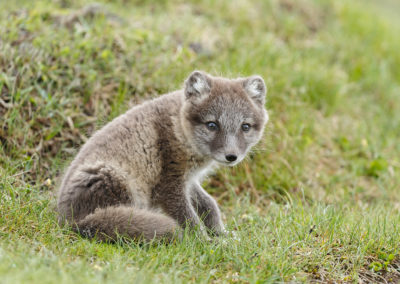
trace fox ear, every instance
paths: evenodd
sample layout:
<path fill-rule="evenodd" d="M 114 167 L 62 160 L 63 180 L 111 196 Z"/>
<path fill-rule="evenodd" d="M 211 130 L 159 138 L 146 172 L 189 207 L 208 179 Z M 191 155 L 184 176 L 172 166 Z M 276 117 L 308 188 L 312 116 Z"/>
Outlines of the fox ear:
<path fill-rule="evenodd" d="M 193 71 L 187 79 L 186 78 L 185 85 L 185 95 L 186 99 L 200 99 L 206 96 L 210 93 L 211 89 L 211 79 L 205 72 L 199 71 Z"/>
<path fill-rule="evenodd" d="M 252 99 L 257 103 L 263 106 L 264 106 L 265 102 L 266 92 L 267 94 L 267 88 L 264 81 L 262 77 L 256 75 L 245 79 L 243 84 L 244 88 L 251 99 Z"/>

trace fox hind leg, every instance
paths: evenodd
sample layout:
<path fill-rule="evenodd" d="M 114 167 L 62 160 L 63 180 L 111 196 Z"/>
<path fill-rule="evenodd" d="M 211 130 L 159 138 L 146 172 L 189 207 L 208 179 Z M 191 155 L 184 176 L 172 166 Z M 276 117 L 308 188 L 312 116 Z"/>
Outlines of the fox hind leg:
<path fill-rule="evenodd" d="M 94 212 L 98 208 L 104 208 L 119 205 L 127 205 L 132 204 L 132 198 L 124 176 L 111 166 L 101 164 L 96 166 L 80 168 L 68 182 L 63 190 L 58 203 L 58 209 L 61 220 L 66 220 L 70 222 L 75 222 Z"/>
<path fill-rule="evenodd" d="M 101 241 L 114 241 L 120 236 L 128 237 L 134 239 L 141 239 L 150 240 L 154 238 L 163 238 L 172 239 L 176 237 L 179 227 L 176 221 L 165 215 L 133 207 L 132 198 L 123 173 L 108 165 L 100 165 L 88 167 L 81 167 L 76 173 L 68 182 L 59 200 L 58 207 L 59 212 L 62 218 L 70 222 L 75 231 L 86 237 L 95 238 Z"/>

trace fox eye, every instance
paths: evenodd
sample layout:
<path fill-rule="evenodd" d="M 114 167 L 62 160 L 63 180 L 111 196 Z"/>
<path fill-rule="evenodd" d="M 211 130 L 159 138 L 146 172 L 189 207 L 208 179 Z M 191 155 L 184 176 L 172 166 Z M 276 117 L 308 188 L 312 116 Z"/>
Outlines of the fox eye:
<path fill-rule="evenodd" d="M 218 129 L 218 125 L 214 122 L 207 122 L 206 125 L 208 130 L 212 131 L 216 131 Z"/>
<path fill-rule="evenodd" d="M 250 130 L 251 126 L 249 124 L 245 123 L 244 125 L 243 123 L 241 127 L 244 132 L 248 132 Z"/>

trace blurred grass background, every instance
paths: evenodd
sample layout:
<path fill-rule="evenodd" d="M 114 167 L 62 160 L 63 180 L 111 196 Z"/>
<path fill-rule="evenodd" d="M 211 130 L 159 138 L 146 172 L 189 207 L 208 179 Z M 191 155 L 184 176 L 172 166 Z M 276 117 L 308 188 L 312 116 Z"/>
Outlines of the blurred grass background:
<path fill-rule="evenodd" d="M 329 281 L 400 281 L 399 261 L 400 159 L 400 3 L 394 0 L 374 1 L 315 0 L 231 1 L 133 1 L 125 0 L 92 2 L 73 0 L 33 1 L 0 1 L 0 272 L 5 282 L 121 282 L 130 279 L 139 281 L 186 282 Z M 82 239 L 65 228 L 58 227 L 53 210 L 57 180 L 80 147 L 94 131 L 136 103 L 182 87 L 183 80 L 195 68 L 217 75 L 232 77 L 259 74 L 265 78 L 269 90 L 267 107 L 271 116 L 264 139 L 245 162 L 233 169 L 221 169 L 204 185 L 222 206 L 229 226 L 243 236 L 241 242 L 230 240 L 227 248 L 223 243 L 205 244 L 191 238 L 175 246 L 104 245 Z"/>

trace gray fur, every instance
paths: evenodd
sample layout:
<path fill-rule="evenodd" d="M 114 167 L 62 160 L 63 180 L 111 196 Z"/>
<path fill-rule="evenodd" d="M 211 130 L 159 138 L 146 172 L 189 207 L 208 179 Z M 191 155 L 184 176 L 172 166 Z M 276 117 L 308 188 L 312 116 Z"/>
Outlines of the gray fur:
<path fill-rule="evenodd" d="M 200 185 L 201 179 L 210 169 L 218 164 L 235 165 L 243 159 L 250 148 L 258 142 L 262 135 L 264 126 L 269 118 L 264 107 L 266 88 L 262 77 L 254 76 L 249 78 L 229 79 L 214 77 L 200 71 L 195 71 L 185 80 L 185 89 L 168 94 L 134 107 L 126 113 L 118 117 L 94 134 L 82 148 L 67 170 L 59 190 L 58 205 L 60 220 L 70 223 L 83 235 L 106 241 L 115 240 L 117 235 L 149 240 L 155 237 L 164 237 L 171 238 L 178 231 L 186 226 L 190 228 L 199 227 L 205 235 L 207 228 L 212 234 L 222 234 L 224 230 L 217 203 Z M 206 125 L 210 120 L 218 124 L 218 131 L 212 131 Z M 247 133 L 241 129 L 244 122 L 252 126 Z M 234 162 L 227 161 L 227 155 L 236 155 L 238 159 Z"/>

